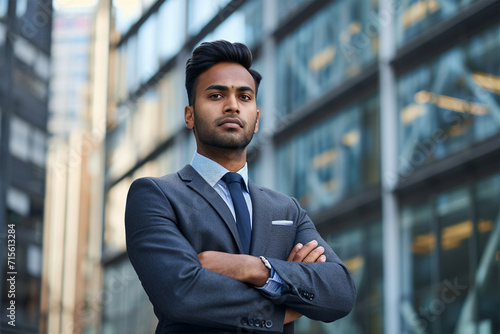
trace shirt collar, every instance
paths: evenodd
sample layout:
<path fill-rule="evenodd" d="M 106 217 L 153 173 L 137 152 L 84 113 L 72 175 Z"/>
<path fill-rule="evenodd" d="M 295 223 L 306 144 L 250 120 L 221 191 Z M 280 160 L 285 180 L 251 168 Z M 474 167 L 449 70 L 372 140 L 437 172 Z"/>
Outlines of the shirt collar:
<path fill-rule="evenodd" d="M 228 170 L 216 162 L 202 155 L 197 152 L 195 152 L 191 162 L 191 166 L 201 175 L 210 186 L 214 187 L 219 181 L 229 170 Z M 246 191 L 249 192 L 248 185 L 248 170 L 247 163 L 245 163 L 244 167 L 236 172 L 241 175 L 244 181 L 245 185 Z"/>

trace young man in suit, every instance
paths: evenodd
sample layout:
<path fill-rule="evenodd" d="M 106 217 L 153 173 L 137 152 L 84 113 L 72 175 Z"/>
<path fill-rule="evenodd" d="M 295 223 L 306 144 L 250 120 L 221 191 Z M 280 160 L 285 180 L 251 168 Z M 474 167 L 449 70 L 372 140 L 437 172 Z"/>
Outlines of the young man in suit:
<path fill-rule="evenodd" d="M 317 232 L 313 223 L 295 199 L 252 183 L 247 176 L 246 151 L 253 135 L 258 132 L 259 114 L 255 103 L 261 75 L 251 68 L 252 56 L 246 45 L 219 40 L 202 44 L 195 49 L 186 66 L 186 86 L 189 103 L 185 108 L 185 122 L 187 127 L 193 130 L 197 145 L 197 150 L 191 163 L 175 173 L 156 178 L 151 177 L 134 180 L 128 194 L 125 218 L 128 255 L 152 303 L 159 322 L 156 333 L 293 333 L 293 321 L 303 315 L 312 319 L 330 322 L 347 315 L 354 305 L 355 289 L 350 273 L 338 257 Z"/>

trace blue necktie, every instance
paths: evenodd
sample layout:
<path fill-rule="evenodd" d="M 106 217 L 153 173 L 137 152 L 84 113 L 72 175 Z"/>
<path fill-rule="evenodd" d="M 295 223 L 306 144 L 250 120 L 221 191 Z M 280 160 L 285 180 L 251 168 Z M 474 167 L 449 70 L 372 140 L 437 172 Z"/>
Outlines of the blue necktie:
<path fill-rule="evenodd" d="M 236 222 L 238 231 L 243 248 L 244 252 L 248 255 L 250 250 L 251 230 L 250 217 L 247 205 L 242 192 L 243 180 L 241 176 L 237 173 L 232 172 L 228 172 L 221 178 L 227 185 L 232 198 L 236 218 Z"/>

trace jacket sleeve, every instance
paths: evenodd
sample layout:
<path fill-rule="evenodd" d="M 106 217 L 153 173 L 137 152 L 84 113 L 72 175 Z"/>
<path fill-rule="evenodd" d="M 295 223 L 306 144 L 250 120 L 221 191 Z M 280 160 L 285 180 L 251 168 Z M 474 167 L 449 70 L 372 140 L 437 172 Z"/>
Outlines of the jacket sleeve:
<path fill-rule="evenodd" d="M 353 307 L 356 295 L 356 289 L 349 271 L 332 249 L 320 236 L 313 223 L 294 198 L 293 200 L 298 209 L 297 231 L 295 244 L 299 242 L 305 244 L 312 240 L 317 240 L 319 245 L 325 248 L 326 263 L 305 263 L 289 262 L 273 258 L 268 258 L 272 266 L 288 286 L 289 290 L 280 297 L 276 301 L 286 305 L 311 319 L 327 322 L 331 322 L 347 315 Z"/>
<path fill-rule="evenodd" d="M 208 327 L 249 329 L 267 332 L 279 332 L 283 330 L 285 307 L 272 302 L 250 286 L 228 277 L 202 268 L 195 251 L 179 229 L 175 213 L 167 197 L 152 178 L 142 178 L 133 182 L 128 193 L 125 216 L 127 252 L 131 262 L 146 292 L 155 308 L 155 312 L 172 321 Z"/>

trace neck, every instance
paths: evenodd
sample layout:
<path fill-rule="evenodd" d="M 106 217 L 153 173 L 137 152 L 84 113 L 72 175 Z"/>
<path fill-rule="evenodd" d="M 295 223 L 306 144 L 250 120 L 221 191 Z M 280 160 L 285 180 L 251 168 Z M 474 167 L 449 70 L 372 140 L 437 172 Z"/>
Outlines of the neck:
<path fill-rule="evenodd" d="M 242 149 L 227 149 L 214 147 L 208 148 L 200 148 L 198 145 L 197 153 L 206 157 L 216 162 L 228 170 L 232 172 L 236 172 L 243 168 L 246 162 L 246 147 Z"/>

